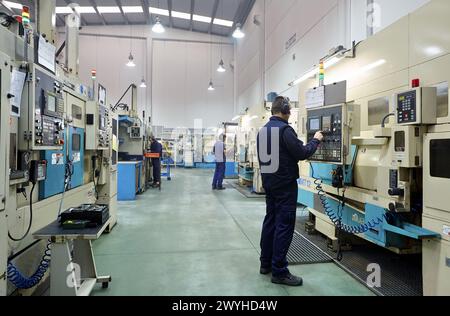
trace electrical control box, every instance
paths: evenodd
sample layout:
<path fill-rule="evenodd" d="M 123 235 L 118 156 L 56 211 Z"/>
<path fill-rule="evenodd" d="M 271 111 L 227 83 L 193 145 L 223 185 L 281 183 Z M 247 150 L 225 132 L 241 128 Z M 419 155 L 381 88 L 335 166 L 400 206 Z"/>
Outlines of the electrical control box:
<path fill-rule="evenodd" d="M 437 88 L 433 87 L 423 87 L 400 93 L 395 95 L 395 103 L 397 123 L 399 125 L 409 125 L 432 124 L 437 124 Z"/>
<path fill-rule="evenodd" d="M 21 117 L 19 121 L 19 132 L 21 135 L 19 142 L 19 150 L 43 150 L 60 149 L 64 143 L 62 133 L 65 127 L 63 118 L 65 110 L 65 105 L 63 95 L 63 83 L 57 80 L 51 73 L 40 68 L 36 65 L 32 65 L 29 71 L 22 98 L 21 109 Z"/>
<path fill-rule="evenodd" d="M 359 135 L 359 106 L 355 104 L 341 104 L 313 109 L 307 111 L 307 138 L 309 143 L 313 139 L 316 132 L 322 131 L 324 135 L 324 140 L 314 155 L 309 159 L 312 161 L 336 164 L 345 164 L 350 151 L 351 137 Z"/>
<path fill-rule="evenodd" d="M 396 126 L 393 130 L 394 140 L 392 143 L 394 147 L 393 154 L 393 165 L 396 166 L 406 168 L 415 168 L 422 167 L 423 163 L 423 137 L 426 129 L 422 126 Z"/>
<path fill-rule="evenodd" d="M 133 127 L 129 127 L 128 131 L 131 139 L 139 139 L 143 137 L 142 132 L 142 127 L 138 126 L 131 126 Z"/>
<path fill-rule="evenodd" d="M 36 161 L 38 160 L 34 160 L 30 162 L 29 180 L 33 183 L 37 183 L 37 182 L 45 180 L 47 175 L 47 162 L 46 160 Z"/>
<path fill-rule="evenodd" d="M 89 101 L 86 105 L 86 150 L 105 150 L 109 148 L 111 140 L 110 139 L 109 127 L 110 125 L 110 113 L 109 109 L 105 106 L 101 105 L 97 102 Z"/>

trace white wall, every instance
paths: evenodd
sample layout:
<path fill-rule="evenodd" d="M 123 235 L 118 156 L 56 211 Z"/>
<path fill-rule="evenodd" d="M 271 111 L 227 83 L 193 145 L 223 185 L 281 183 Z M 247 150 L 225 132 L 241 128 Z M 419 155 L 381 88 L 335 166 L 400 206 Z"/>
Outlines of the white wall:
<path fill-rule="evenodd" d="M 83 83 L 91 84 L 91 69 L 97 69 L 97 81 L 108 89 L 108 103 L 115 104 L 131 83 L 138 85 L 138 98 L 139 116 L 145 109 L 147 117 L 152 115 L 154 125 L 164 125 L 171 128 L 180 127 L 194 128 L 194 119 L 204 119 L 204 126 L 216 126 L 221 122 L 231 120 L 234 114 L 234 75 L 229 66 L 234 60 L 234 48 L 232 39 L 185 31 L 169 29 L 163 35 L 154 35 L 148 26 L 109 26 L 100 26 L 96 27 L 83 27 L 80 37 L 80 77 Z M 213 79 L 217 90 L 209 94 L 207 88 L 211 77 L 209 61 L 211 42 L 217 43 L 213 45 Z M 222 75 L 216 72 L 221 53 L 221 49 L 228 72 Z M 137 66 L 133 69 L 125 66 L 131 49 Z M 143 76 L 147 82 L 147 88 L 139 88 Z M 64 34 L 60 34 L 59 42 L 64 39 Z M 130 98 L 125 98 L 124 102 L 129 102 Z"/>
<path fill-rule="evenodd" d="M 153 113 L 155 125 L 160 125 L 174 127 L 186 127 L 193 128 L 195 119 L 203 119 L 203 127 L 215 127 L 219 123 L 229 121 L 233 118 L 234 110 L 234 74 L 230 69 L 229 63 L 234 59 L 234 47 L 230 45 L 213 45 L 206 43 L 163 41 L 154 41 L 153 46 L 153 102 L 154 108 Z M 227 69 L 227 73 L 218 73 L 216 69 L 221 58 L 221 52 Z M 207 91 L 211 77 L 216 91 Z"/>
<path fill-rule="evenodd" d="M 245 26 L 246 38 L 237 44 L 236 55 L 238 68 L 236 77 L 238 89 L 236 98 L 239 112 L 248 107 L 259 106 L 262 102 L 264 97 L 270 92 L 282 93 L 294 100 L 298 100 L 298 87 L 290 88 L 288 84 L 312 68 L 322 57 L 326 56 L 331 48 L 341 45 L 350 48 L 353 40 L 357 42 L 367 38 L 367 19 L 368 13 L 367 0 L 257 0 Z M 379 24 L 374 27 L 374 33 L 378 32 L 429 1 L 430 0 L 375 0 L 375 6 Z M 286 42 L 295 35 L 296 43 L 286 50 Z M 253 18 L 256 14 L 263 23 L 259 26 L 253 24 Z"/>

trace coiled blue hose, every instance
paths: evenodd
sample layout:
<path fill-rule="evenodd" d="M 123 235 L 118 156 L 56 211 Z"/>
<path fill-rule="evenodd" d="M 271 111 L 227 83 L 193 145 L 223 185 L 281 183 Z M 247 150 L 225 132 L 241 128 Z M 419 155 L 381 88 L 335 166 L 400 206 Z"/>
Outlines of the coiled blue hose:
<path fill-rule="evenodd" d="M 7 272 L 8 277 L 9 281 L 15 285 L 19 289 L 27 289 L 31 288 L 35 286 L 41 282 L 50 265 L 51 257 L 51 241 L 48 241 L 44 254 L 38 267 L 35 273 L 29 278 L 25 276 L 10 262 L 8 263 Z M 65 168 L 64 187 L 62 195 L 58 214 L 58 218 L 60 217 L 64 196 L 74 172 L 73 163 L 67 156 L 67 163 L 65 164 Z M 31 200 L 30 201 L 30 208 L 32 207 Z"/>
<path fill-rule="evenodd" d="M 31 277 L 27 277 L 22 274 L 10 261 L 8 264 L 7 271 L 8 279 L 16 288 L 21 289 L 29 289 L 35 286 L 40 283 L 48 269 L 50 265 L 51 257 L 51 243 L 50 240 L 47 244 L 44 254 L 38 267 L 35 273 Z"/>
<path fill-rule="evenodd" d="M 333 210 L 328 200 L 327 195 L 322 186 L 323 181 L 314 175 L 314 169 L 311 163 L 312 177 L 314 180 L 315 187 L 320 200 L 326 214 L 330 219 L 336 227 L 348 233 L 353 234 L 362 234 L 367 232 L 383 224 L 384 220 L 388 222 L 391 220 L 393 215 L 390 213 L 385 213 L 382 217 L 370 220 L 367 223 L 355 226 L 349 225 L 342 223 L 342 213 L 345 205 L 343 200 L 340 204 L 337 213 Z M 343 196 L 343 197 L 345 201 L 345 196 Z"/>

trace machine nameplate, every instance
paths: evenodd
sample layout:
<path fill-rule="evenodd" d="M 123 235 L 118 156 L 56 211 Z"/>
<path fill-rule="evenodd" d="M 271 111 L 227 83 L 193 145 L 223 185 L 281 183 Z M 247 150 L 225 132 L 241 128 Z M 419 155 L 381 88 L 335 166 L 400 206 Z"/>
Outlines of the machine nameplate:
<path fill-rule="evenodd" d="M 450 227 L 445 225 L 443 227 L 443 235 L 450 236 Z"/>

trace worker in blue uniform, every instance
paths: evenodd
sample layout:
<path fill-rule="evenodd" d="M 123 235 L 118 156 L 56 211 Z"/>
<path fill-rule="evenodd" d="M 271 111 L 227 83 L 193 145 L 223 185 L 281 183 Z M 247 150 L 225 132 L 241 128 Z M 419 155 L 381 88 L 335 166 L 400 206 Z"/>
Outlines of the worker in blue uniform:
<path fill-rule="evenodd" d="M 158 188 L 161 182 L 161 160 L 163 152 L 163 148 L 161 144 L 157 141 L 155 137 L 151 137 L 151 144 L 150 149 L 151 153 L 157 153 L 159 154 L 159 158 L 152 158 L 153 174 L 153 186 Z"/>
<path fill-rule="evenodd" d="M 271 119 L 260 132 L 258 136 L 258 156 L 260 164 L 263 184 L 266 194 L 266 202 L 267 212 L 262 229 L 261 246 L 261 263 L 260 274 L 272 274 L 272 282 L 276 284 L 282 284 L 290 286 L 301 286 L 303 282 L 302 278 L 292 275 L 288 269 L 287 254 L 291 244 L 295 228 L 298 192 L 299 162 L 310 158 L 316 151 L 323 139 L 323 134 L 319 131 L 310 143 L 305 146 L 298 138 L 296 132 L 288 123 L 291 113 L 291 106 L 288 99 L 283 97 L 277 97 L 273 103 Z"/>
<path fill-rule="evenodd" d="M 226 151 L 225 144 L 226 136 L 222 134 L 219 136 L 219 140 L 215 143 L 214 147 L 213 152 L 215 156 L 215 160 L 216 166 L 212 186 L 212 190 L 226 190 L 223 186 L 223 181 L 225 176 L 226 166 Z"/>

